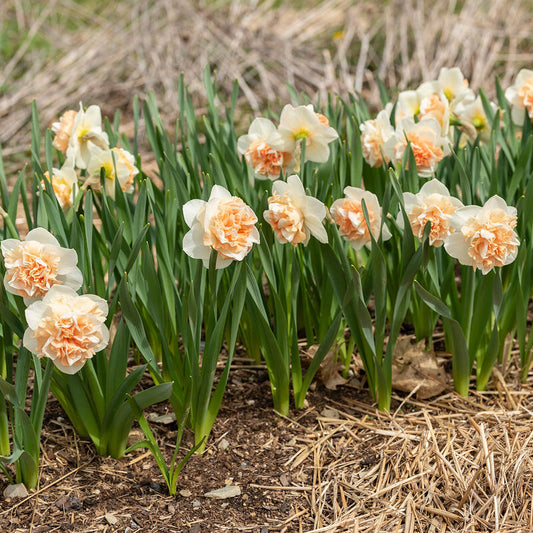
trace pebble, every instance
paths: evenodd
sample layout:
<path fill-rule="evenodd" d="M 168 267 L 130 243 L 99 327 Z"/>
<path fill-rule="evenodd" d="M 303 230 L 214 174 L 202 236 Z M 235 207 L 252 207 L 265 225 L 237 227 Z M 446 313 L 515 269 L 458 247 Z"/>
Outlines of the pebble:
<path fill-rule="evenodd" d="M 119 520 L 113 515 L 109 513 L 106 513 L 105 516 L 105 520 L 111 525 L 115 525 L 117 524 Z"/>
<path fill-rule="evenodd" d="M 241 494 L 241 490 L 239 486 L 233 485 L 229 485 L 209 492 L 204 495 L 207 497 L 217 499 L 226 499 L 242 495 Z"/>
<path fill-rule="evenodd" d="M 195 508 L 199 508 L 201 505 L 201 503 L 197 500 L 196 500 L 192 502 L 192 507 Z"/>
<path fill-rule="evenodd" d="M 228 449 L 230 445 L 229 441 L 224 438 L 218 443 L 218 449 L 224 451 Z"/>
<path fill-rule="evenodd" d="M 186 489 L 183 489 L 179 491 L 179 494 L 183 497 L 188 497 L 192 496 L 192 492 L 190 490 Z"/>
<path fill-rule="evenodd" d="M 155 482 L 151 482 L 149 485 L 149 487 L 153 490 L 158 493 L 160 493 L 162 492 L 162 488 L 160 483 Z"/>
<path fill-rule="evenodd" d="M 160 415 L 159 414 L 154 412 L 155 413 L 150 413 L 147 417 L 150 422 L 158 423 L 162 424 L 167 425 L 171 424 L 176 421 L 176 417 L 175 413 L 171 413 Z"/>
<path fill-rule="evenodd" d="M 4 491 L 4 498 L 24 498 L 28 496 L 28 492 L 23 482 L 18 484 L 8 485 Z"/>
<path fill-rule="evenodd" d="M 67 495 L 58 499 L 55 503 L 56 508 L 64 512 L 72 511 L 75 510 L 79 510 L 82 506 L 80 500 L 75 496 L 71 495 Z"/>
<path fill-rule="evenodd" d="M 340 417 L 339 412 L 335 409 L 328 408 L 324 408 L 321 412 L 320 415 L 325 418 L 335 419 L 339 419 Z"/>

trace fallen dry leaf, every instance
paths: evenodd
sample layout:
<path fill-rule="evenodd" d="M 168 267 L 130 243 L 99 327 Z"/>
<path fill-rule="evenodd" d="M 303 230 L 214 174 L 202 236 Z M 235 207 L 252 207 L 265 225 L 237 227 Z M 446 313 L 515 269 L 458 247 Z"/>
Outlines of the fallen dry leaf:
<path fill-rule="evenodd" d="M 438 395 L 447 388 L 447 377 L 445 371 L 439 366 L 434 350 L 426 350 L 424 340 L 415 344 L 413 335 L 399 337 L 393 351 L 392 374 L 392 388 L 409 393 L 413 391 L 418 387 L 416 394 L 417 399 L 425 399 Z"/>
<path fill-rule="evenodd" d="M 323 383 L 326 388 L 334 391 L 338 385 L 345 384 L 347 380 L 340 373 L 344 368 L 344 366 L 337 356 L 335 347 L 332 347 L 326 355 L 321 363 L 316 375 L 316 378 Z M 310 362 L 318 349 L 319 345 L 313 345 L 307 349 L 307 356 Z"/>

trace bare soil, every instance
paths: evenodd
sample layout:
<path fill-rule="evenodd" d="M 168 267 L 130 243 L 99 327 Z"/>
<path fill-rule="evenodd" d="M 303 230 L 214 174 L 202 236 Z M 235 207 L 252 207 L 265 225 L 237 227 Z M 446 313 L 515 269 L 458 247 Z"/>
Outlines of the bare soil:
<path fill-rule="evenodd" d="M 51 398 L 43 431 L 40 487 L 25 501 L 1 499 L 0 531 L 46 533 L 57 531 L 91 532 L 96 531 L 158 532 L 271 531 L 296 531 L 300 525 L 306 530 L 312 525 L 311 521 L 294 519 L 308 507 L 302 491 L 297 488 L 312 483 L 312 474 L 291 472 L 288 463 L 315 424 L 317 412 L 327 399 L 323 393 L 313 394 L 311 401 L 315 406 L 307 411 L 294 413 L 298 421 L 293 422 L 274 413 L 266 370 L 250 368 L 237 370 L 231 378 L 224 404 L 214 428 L 206 452 L 191 458 L 180 475 L 178 496 L 171 497 L 155 462 L 149 453 L 137 451 L 119 460 L 97 457 L 91 443 L 79 439 L 56 401 Z M 177 425 L 151 423 L 168 457 L 172 454 Z M 224 500 L 205 498 L 206 493 L 226 485 L 238 485 L 242 492 L 240 496 Z M 159 405 L 157 411 L 162 415 L 170 409 L 167 405 Z M 184 449 L 191 447 L 191 435 L 186 435 Z M 143 436 L 138 429 L 133 437 L 137 440 Z M 1 481 L 0 492 L 4 490 L 6 483 Z M 298 524 L 297 529 L 292 529 L 292 522 Z"/>

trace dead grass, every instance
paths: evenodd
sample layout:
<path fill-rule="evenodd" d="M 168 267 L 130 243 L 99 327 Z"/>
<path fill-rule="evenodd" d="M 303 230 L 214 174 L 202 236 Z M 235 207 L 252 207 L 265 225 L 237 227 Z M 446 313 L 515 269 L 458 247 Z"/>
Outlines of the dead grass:
<path fill-rule="evenodd" d="M 455 1 L 391 0 L 387 2 L 340 0 L 313 1 L 295 9 L 290 2 L 227 0 L 220 1 L 168 0 L 130 0 L 122 2 L 81 4 L 73 0 L 51 0 L 36 3 L 25 0 L 4 0 L 0 5 L 0 29 L 11 28 L 20 37 L 0 72 L 0 120 L 0 139 L 6 155 L 26 151 L 28 143 L 31 100 L 36 99 L 43 125 L 49 125 L 63 110 L 77 105 L 79 101 L 99 104 L 109 116 L 117 109 L 128 110 L 134 95 L 144 96 L 148 90 L 154 91 L 170 126 L 178 114 L 176 80 L 181 71 L 198 103 L 203 100 L 202 72 L 207 63 L 215 70 L 222 95 L 229 94 L 236 79 L 241 91 L 240 109 L 263 112 L 267 101 L 288 99 L 287 82 L 315 98 L 331 92 L 343 95 L 354 90 L 360 91 L 373 106 L 379 105 L 376 87 L 377 74 L 392 91 L 414 86 L 422 80 L 435 77 L 442 66 L 459 65 L 475 89 L 481 86 L 493 91 L 493 75 L 500 75 L 503 86 L 508 85 L 518 70 L 532 62 L 533 18 L 530 0 L 475 0 Z"/>
<path fill-rule="evenodd" d="M 330 532 L 432 532 L 512 532 L 531 531 L 533 527 L 533 435 L 531 427 L 533 400 L 530 387 L 523 390 L 509 390 L 500 386 L 499 392 L 477 393 L 465 400 L 452 393 L 429 402 L 403 401 L 394 413 L 387 415 L 369 408 L 368 404 L 349 399 L 340 403 L 332 403 L 318 419 L 319 428 L 308 443 L 291 459 L 292 466 L 313 471 L 313 490 L 307 497 L 314 520 L 314 528 L 307 533 Z"/>

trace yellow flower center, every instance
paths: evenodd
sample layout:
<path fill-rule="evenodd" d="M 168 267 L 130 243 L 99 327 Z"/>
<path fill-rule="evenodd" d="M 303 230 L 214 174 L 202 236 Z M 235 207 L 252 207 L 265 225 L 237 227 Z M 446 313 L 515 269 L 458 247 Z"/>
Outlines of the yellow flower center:
<path fill-rule="evenodd" d="M 112 161 L 106 161 L 102 166 L 105 172 L 105 178 L 108 179 L 113 180 L 115 176 L 115 169 Z"/>
<path fill-rule="evenodd" d="M 480 115 L 476 115 L 472 120 L 472 123 L 474 127 L 475 127 L 477 131 L 481 131 L 485 129 L 486 127 L 486 119 Z"/>
<path fill-rule="evenodd" d="M 294 140 L 297 141 L 304 139 L 305 139 L 310 136 L 310 131 L 304 128 L 301 128 L 301 129 L 295 132 L 294 135 Z"/>

